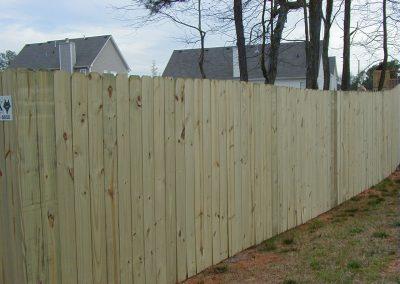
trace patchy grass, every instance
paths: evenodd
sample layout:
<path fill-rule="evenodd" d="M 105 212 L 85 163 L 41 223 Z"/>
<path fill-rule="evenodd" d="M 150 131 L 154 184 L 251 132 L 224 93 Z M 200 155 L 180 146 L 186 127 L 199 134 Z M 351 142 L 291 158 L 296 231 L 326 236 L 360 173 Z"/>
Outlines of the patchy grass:
<path fill-rule="evenodd" d="M 283 239 L 282 243 L 285 245 L 289 245 L 294 244 L 294 238 L 290 236 L 288 237 Z"/>
<path fill-rule="evenodd" d="M 283 284 L 297 284 L 298 282 L 292 279 L 285 279 L 283 282 Z"/>
<path fill-rule="evenodd" d="M 355 260 L 351 260 L 350 262 L 349 260 L 348 267 L 349 268 L 353 270 L 361 268 L 361 263 L 359 261 Z"/>
<path fill-rule="evenodd" d="M 228 266 L 226 265 L 220 265 L 215 267 L 214 266 L 214 271 L 216 274 L 220 274 L 225 273 L 228 271 Z"/>
<path fill-rule="evenodd" d="M 399 208 L 400 170 L 390 178 L 385 180 L 334 209 L 296 228 L 276 236 L 254 247 L 240 253 L 216 266 L 226 265 L 221 273 L 212 268 L 208 269 L 192 279 L 186 281 L 191 284 L 202 283 L 206 284 L 270 283 L 309 283 L 313 284 L 326 283 L 400 283 L 400 252 L 397 247 L 400 240 L 400 206 Z"/>
<path fill-rule="evenodd" d="M 260 246 L 260 250 L 263 251 L 268 251 L 266 252 L 276 250 L 277 247 L 275 243 L 275 241 L 273 238 L 269 240 L 267 240 Z"/>
<path fill-rule="evenodd" d="M 358 227 L 354 227 L 350 229 L 350 234 L 354 234 L 352 235 L 361 233 L 365 230 L 362 228 Z"/>
<path fill-rule="evenodd" d="M 389 237 L 389 236 L 386 232 L 378 231 L 376 233 L 375 231 L 372 235 L 372 237 L 377 238 L 385 238 L 385 239 Z"/>

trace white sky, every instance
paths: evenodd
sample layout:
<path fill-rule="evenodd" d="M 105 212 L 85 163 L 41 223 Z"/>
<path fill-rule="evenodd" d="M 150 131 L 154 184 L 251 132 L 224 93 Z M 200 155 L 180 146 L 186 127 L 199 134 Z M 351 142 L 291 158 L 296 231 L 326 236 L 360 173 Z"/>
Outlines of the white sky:
<path fill-rule="evenodd" d="M 127 23 L 117 18 L 121 16 L 116 14 L 110 6 L 113 5 L 118 6 L 129 3 L 129 0 L 12 0 L 0 0 L 1 11 L 0 16 L 0 52 L 7 50 L 12 50 L 18 53 L 26 43 L 44 42 L 51 40 L 108 34 L 112 35 L 131 68 L 132 74 L 147 75 L 151 73 L 151 65 L 154 60 L 160 74 L 163 71 L 173 50 L 196 47 L 179 42 L 176 38 L 184 36 L 183 29 L 167 23 L 149 26 L 138 30 L 129 27 Z M 341 73 L 341 48 L 342 36 L 340 28 L 333 28 L 331 42 L 333 47 L 329 52 L 337 57 L 338 72 Z M 352 73 L 357 73 L 357 56 L 361 61 L 361 69 L 365 68 L 372 61 L 362 56 L 361 51 L 353 50 Z M 228 45 L 227 39 L 219 36 L 205 38 L 207 47 Z M 293 39 L 301 37 L 303 32 L 303 28 L 301 24 L 291 35 Z"/>

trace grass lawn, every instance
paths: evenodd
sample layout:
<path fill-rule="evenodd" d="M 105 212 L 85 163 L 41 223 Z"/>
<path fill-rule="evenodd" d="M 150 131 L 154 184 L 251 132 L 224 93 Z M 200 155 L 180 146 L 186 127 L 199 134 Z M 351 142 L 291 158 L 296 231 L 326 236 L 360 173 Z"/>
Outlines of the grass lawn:
<path fill-rule="evenodd" d="M 398 171 L 379 184 L 355 197 L 341 205 L 301 226 L 281 234 L 255 247 L 249 249 L 215 266 L 184 282 L 189 284 L 214 283 L 334 283 L 400 283 L 400 172 Z"/>

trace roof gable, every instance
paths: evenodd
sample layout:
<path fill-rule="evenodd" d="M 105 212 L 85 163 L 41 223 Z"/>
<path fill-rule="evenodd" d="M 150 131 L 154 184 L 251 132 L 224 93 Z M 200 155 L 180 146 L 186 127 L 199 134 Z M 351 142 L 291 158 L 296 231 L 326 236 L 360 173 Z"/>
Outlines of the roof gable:
<path fill-rule="evenodd" d="M 55 41 L 50 41 L 42 43 L 27 44 L 9 66 L 12 68 L 21 67 L 35 69 L 60 69 L 59 56 L 59 44 L 65 42 L 65 40 L 57 40 Z M 75 67 L 89 67 L 105 44 L 112 35 L 105 35 L 103 36 L 90 37 L 70 39 L 68 40 L 75 43 L 76 51 L 76 62 Z"/>

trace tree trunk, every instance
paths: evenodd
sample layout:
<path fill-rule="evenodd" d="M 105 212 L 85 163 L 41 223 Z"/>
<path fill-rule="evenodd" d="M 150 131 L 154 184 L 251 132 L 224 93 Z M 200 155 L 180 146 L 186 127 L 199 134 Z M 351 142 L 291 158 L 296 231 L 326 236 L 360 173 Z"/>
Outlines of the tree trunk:
<path fill-rule="evenodd" d="M 202 78 L 205 79 L 206 77 L 204 70 L 204 66 L 205 42 L 205 32 L 202 31 L 202 24 L 201 5 L 201 0 L 198 0 L 198 28 L 200 37 L 201 49 L 201 50 L 198 62 L 199 67 Z"/>
<path fill-rule="evenodd" d="M 283 31 L 287 20 L 287 16 L 289 11 L 298 9 L 302 7 L 305 0 L 298 0 L 294 2 L 290 2 L 286 0 L 277 0 L 275 3 L 272 17 L 275 18 L 276 14 L 278 17 L 275 27 L 271 32 L 271 40 L 270 47 L 268 55 L 269 60 L 268 67 L 268 84 L 274 84 L 276 79 L 279 51 Z M 276 7 L 278 2 L 279 8 Z"/>
<path fill-rule="evenodd" d="M 309 31 L 307 5 L 306 1 L 304 1 L 303 6 L 304 19 L 305 35 L 305 45 L 306 65 L 306 88 L 310 88 L 311 84 L 311 79 L 309 75 L 311 73 L 310 68 L 311 68 L 310 59 L 310 46 Z"/>
<path fill-rule="evenodd" d="M 388 53 L 387 34 L 387 26 L 386 7 L 386 0 L 383 0 L 383 8 L 382 6 L 383 12 L 383 45 L 384 57 L 382 65 L 382 69 L 380 78 L 379 83 L 378 90 L 380 91 L 383 89 L 386 75 L 387 63 L 388 57 Z"/>
<path fill-rule="evenodd" d="M 330 88 L 330 76 L 329 55 L 328 53 L 330 37 L 331 19 L 333 7 L 333 0 L 327 0 L 326 9 L 326 13 L 324 25 L 324 35 L 323 44 L 322 57 L 323 61 L 324 81 L 324 90 L 329 90 Z"/>
<path fill-rule="evenodd" d="M 309 25 L 310 33 L 309 56 L 310 61 L 306 64 L 310 66 L 310 68 L 307 68 L 308 73 L 307 76 L 307 88 L 314 89 L 318 89 L 318 77 L 320 61 L 320 34 L 321 30 L 322 10 L 322 1 L 318 0 L 310 0 L 309 5 Z"/>
<path fill-rule="evenodd" d="M 281 43 L 281 39 L 284 27 L 287 19 L 287 15 L 288 11 L 282 7 L 281 8 L 278 17 L 278 19 L 274 30 L 273 35 L 271 38 L 271 41 L 269 53 L 269 61 L 268 76 L 268 80 L 269 84 L 274 84 L 276 78 L 277 72 L 278 59 L 280 43 Z"/>
<path fill-rule="evenodd" d="M 265 85 L 269 83 L 268 78 L 268 74 L 265 61 L 265 57 L 266 37 L 266 24 L 265 20 L 266 4 L 267 0 L 263 0 L 262 19 L 261 18 L 262 24 L 262 43 L 260 61 L 261 67 L 263 75 L 265 81 Z M 273 30 L 272 23 L 270 24 L 270 28 L 271 32 Z M 273 1 L 271 0 L 271 14 L 272 12 L 272 8 L 273 4 L 272 3 Z M 274 20 L 272 19 L 272 13 L 270 19 Z M 269 21 L 272 22 L 274 21 Z"/>
<path fill-rule="evenodd" d="M 350 27 L 351 5 L 351 0 L 345 0 L 344 21 L 344 33 L 343 54 L 343 63 L 342 78 L 341 89 L 344 90 L 349 90 L 350 86 Z"/>
<path fill-rule="evenodd" d="M 244 32 L 243 22 L 242 7 L 242 1 L 240 0 L 234 0 L 234 17 L 236 33 L 237 40 L 238 54 L 239 62 L 240 76 L 240 80 L 243 81 L 248 81 L 247 61 L 246 54 L 246 50 Z"/>

